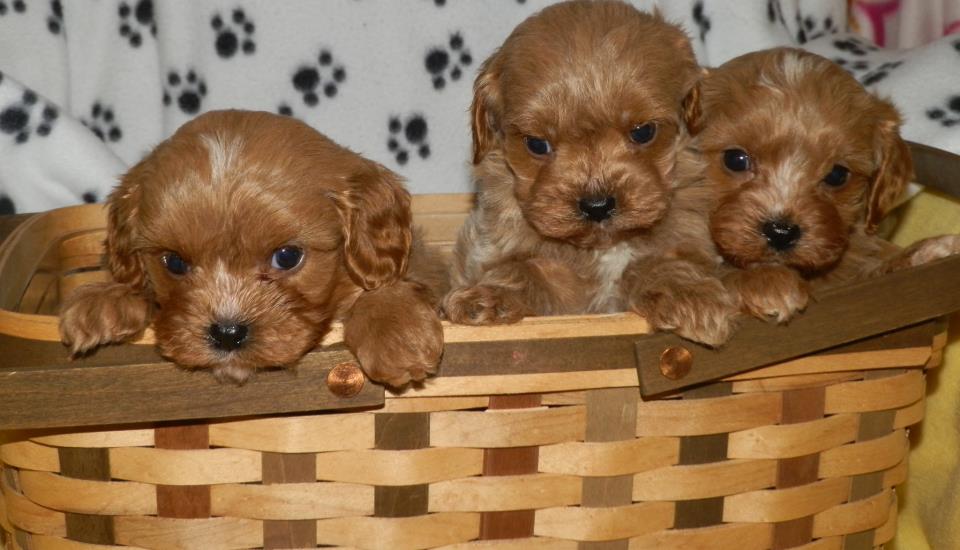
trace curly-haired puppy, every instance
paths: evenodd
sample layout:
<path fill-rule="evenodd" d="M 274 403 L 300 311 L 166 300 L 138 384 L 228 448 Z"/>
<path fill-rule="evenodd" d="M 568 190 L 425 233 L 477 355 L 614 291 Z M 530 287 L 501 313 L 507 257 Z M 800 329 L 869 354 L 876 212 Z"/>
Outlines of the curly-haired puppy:
<path fill-rule="evenodd" d="M 900 117 L 893 105 L 868 93 L 853 77 L 827 59 L 798 49 L 780 48 L 746 54 L 710 71 L 700 84 L 700 107 L 689 131 L 694 135 L 691 148 L 680 156 L 680 179 L 698 180 L 714 193 L 714 204 L 710 217 L 710 231 L 719 250 L 733 270 L 725 279 L 740 297 L 742 308 L 755 316 L 785 321 L 807 305 L 809 287 L 827 287 L 922 263 L 960 250 L 960 239 L 952 235 L 923 241 L 903 252 L 873 234 L 883 215 L 898 201 L 913 174 L 909 149 L 899 135 Z"/>
<path fill-rule="evenodd" d="M 66 299 L 61 312 L 61 337 L 74 354 L 82 354 L 102 344 L 126 341 L 140 334 L 152 321 L 160 354 L 185 367 L 210 367 L 219 378 L 243 383 L 257 367 L 288 366 L 317 345 L 334 320 L 344 320 L 345 340 L 371 378 L 397 386 L 434 372 L 442 350 L 442 329 L 432 304 L 430 285 L 444 274 L 434 266 L 408 268 L 414 246 L 414 263 L 424 254 L 413 242 L 408 194 L 396 174 L 345 149 L 296 119 L 261 112 L 220 111 L 207 113 L 187 123 L 128 172 L 109 198 L 106 258 L 113 281 L 80 287 Z"/>
<path fill-rule="evenodd" d="M 511 323 L 524 316 L 621 311 L 630 307 L 646 316 L 655 328 L 676 329 L 681 335 L 712 345 L 727 340 L 736 308 L 720 281 L 710 274 L 718 263 L 705 226 L 707 203 L 699 193 L 682 193 L 672 187 L 675 157 L 684 133 L 684 102 L 701 74 L 685 32 L 656 15 L 642 13 L 626 3 L 613 1 L 574 1 L 552 5 L 521 23 L 482 67 L 475 83 L 472 117 L 474 174 L 478 189 L 476 206 L 463 228 L 455 250 L 451 293 L 444 299 L 444 312 L 454 322 L 472 324 Z"/>

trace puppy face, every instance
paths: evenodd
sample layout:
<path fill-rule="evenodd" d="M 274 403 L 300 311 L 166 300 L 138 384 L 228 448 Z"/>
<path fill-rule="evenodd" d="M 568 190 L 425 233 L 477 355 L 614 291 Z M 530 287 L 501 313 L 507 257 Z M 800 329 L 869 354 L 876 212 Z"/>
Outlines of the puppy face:
<path fill-rule="evenodd" d="M 856 230 L 871 231 L 903 191 L 913 172 L 908 150 L 898 133 L 900 120 L 894 106 L 867 93 L 851 76 L 824 58 L 798 50 L 778 49 L 744 55 L 710 72 L 701 85 L 702 113 L 690 130 L 696 134 L 694 145 L 700 152 L 701 172 L 716 193 L 716 206 L 710 219 L 712 237 L 727 260 L 740 267 L 761 263 L 783 264 L 806 273 L 820 272 L 835 264 L 845 251 L 850 234 Z"/>
<path fill-rule="evenodd" d="M 409 198 L 394 176 L 384 169 L 340 147 L 297 120 L 264 113 L 212 112 L 191 121 L 128 173 L 109 201 L 108 259 L 115 280 L 135 286 L 159 305 L 154 324 L 158 347 L 164 356 L 183 366 L 211 367 L 218 376 L 237 381 L 244 381 L 255 367 L 290 365 L 317 344 L 331 322 L 363 289 L 372 289 L 403 275 L 410 244 Z"/>
<path fill-rule="evenodd" d="M 658 222 L 669 206 L 670 180 L 681 123 L 682 101 L 697 77 L 696 63 L 685 33 L 656 16 L 641 13 L 627 4 L 618 2 L 566 2 L 549 7 L 519 25 L 496 54 L 485 62 L 476 81 L 472 110 L 475 165 L 495 151 L 507 164 L 513 176 L 514 193 L 528 222 L 542 235 L 583 247 L 607 247 Z"/>

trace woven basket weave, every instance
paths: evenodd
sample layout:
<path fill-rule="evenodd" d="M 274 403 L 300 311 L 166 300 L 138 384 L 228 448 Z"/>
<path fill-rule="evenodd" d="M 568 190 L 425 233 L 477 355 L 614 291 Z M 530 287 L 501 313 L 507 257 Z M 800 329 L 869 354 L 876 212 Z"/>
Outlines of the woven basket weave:
<path fill-rule="evenodd" d="M 627 373 L 595 373 L 584 385 L 597 389 L 566 392 L 569 382 L 532 375 L 527 391 L 539 386 L 541 394 L 508 395 L 501 380 L 466 379 L 423 397 L 388 397 L 382 410 L 204 423 L 170 427 L 81 432 L 33 437 L 0 446 L 4 485 L 0 521 L 13 549 L 87 548 L 73 541 L 151 548 L 270 548 L 327 545 L 368 548 L 581 548 L 586 541 L 627 541 L 612 547 L 764 549 L 814 541 L 808 548 L 874 548 L 893 538 L 896 519 L 895 487 L 907 477 L 907 428 L 923 418 L 924 369 L 942 337 L 930 347 L 819 357 L 760 370 L 733 381 L 714 384 L 673 399 L 642 402 Z M 511 537 L 507 542 L 482 542 L 484 537 Z M 863 362 L 882 369 L 861 371 Z"/>
<path fill-rule="evenodd" d="M 852 549 L 880 547 L 896 534 L 896 486 L 907 478 L 908 428 L 924 417 L 925 369 L 937 365 L 947 338 L 939 321 L 912 324 L 862 342 L 723 377 L 706 384 L 643 399 L 637 363 L 647 323 L 632 314 L 528 319 L 513 327 L 444 327 L 447 344 L 441 375 L 420 388 L 397 395 L 367 383 L 359 393 L 338 397 L 324 384 L 332 368 L 350 364 L 337 330 L 292 373 L 264 373 L 242 388 L 218 384 L 205 374 L 184 372 L 154 356 L 150 331 L 138 343 L 104 349 L 87 360 L 69 363 L 57 340 L 55 310 L 59 297 L 83 282 L 99 279 L 103 212 L 90 205 L 41 215 L 24 224 L 0 249 L 0 276 L 19 285 L 0 285 L 0 352 L 12 364 L 0 367 L 0 451 L 0 538 L 7 548 L 27 550 L 106 548 L 297 548 L 323 546 L 398 549 L 411 548 L 582 549 L 607 548 Z M 414 209 L 432 244 L 447 251 L 470 203 L 466 198 L 417 197 Z"/>

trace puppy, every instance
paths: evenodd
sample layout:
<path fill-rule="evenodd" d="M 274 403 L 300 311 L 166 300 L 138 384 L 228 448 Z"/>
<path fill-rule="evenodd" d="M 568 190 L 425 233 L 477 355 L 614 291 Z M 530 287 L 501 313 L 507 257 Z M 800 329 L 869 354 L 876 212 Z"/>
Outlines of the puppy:
<path fill-rule="evenodd" d="M 829 287 L 917 264 L 960 251 L 960 240 L 953 236 L 930 239 L 903 252 L 873 234 L 883 215 L 896 204 L 913 175 L 909 149 L 899 135 L 900 117 L 891 103 L 871 95 L 852 77 L 831 61 L 799 49 L 780 48 L 743 55 L 709 72 L 700 85 L 700 107 L 690 122 L 691 147 L 681 155 L 679 177 L 692 185 L 706 185 L 714 195 L 709 228 L 717 247 L 731 269 L 725 280 L 741 301 L 742 310 L 759 317 L 785 322 L 808 304 L 810 288 Z"/>
<path fill-rule="evenodd" d="M 700 74 L 687 36 L 677 27 L 618 1 L 573 1 L 552 5 L 521 23 L 481 68 L 472 105 L 473 165 L 478 192 L 476 205 L 459 236 L 452 273 L 452 290 L 442 303 L 446 314 L 453 322 L 471 324 L 512 323 L 525 316 L 637 310 L 656 328 L 677 330 L 683 336 L 710 344 L 720 344 L 730 335 L 730 318 L 737 309 L 718 278 L 710 275 L 718 263 L 705 225 L 707 198 L 698 191 L 682 194 L 672 187 L 675 158 L 684 130 L 684 98 L 690 95 Z"/>
<path fill-rule="evenodd" d="M 432 287 L 444 278 L 442 266 L 425 264 L 426 252 L 413 243 L 409 195 L 398 177 L 385 168 L 346 150 L 298 120 L 262 112 L 216 111 L 191 120 L 131 169 L 109 197 L 106 258 L 113 282 L 85 285 L 67 297 L 61 311 L 60 334 L 75 356 L 101 345 L 129 340 L 153 323 L 160 354 L 185 367 L 209 367 L 217 377 L 242 384 L 258 367 L 289 366 L 319 343 L 333 320 L 344 320 L 345 342 L 371 378 L 397 387 L 435 371 L 442 349 L 442 329 L 433 304 Z"/>

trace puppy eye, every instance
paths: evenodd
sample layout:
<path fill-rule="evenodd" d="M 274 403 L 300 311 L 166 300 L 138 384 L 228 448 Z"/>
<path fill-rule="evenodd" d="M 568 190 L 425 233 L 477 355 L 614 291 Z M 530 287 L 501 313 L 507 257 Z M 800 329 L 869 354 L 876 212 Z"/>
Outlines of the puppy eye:
<path fill-rule="evenodd" d="M 749 170 L 751 167 L 751 158 L 746 152 L 740 149 L 730 149 L 725 151 L 724 152 L 723 160 L 725 167 L 734 172 L 743 172 Z"/>
<path fill-rule="evenodd" d="M 629 133 L 630 140 L 638 144 L 646 144 L 653 140 L 656 134 L 656 127 L 655 123 L 649 123 L 633 128 Z"/>
<path fill-rule="evenodd" d="M 171 274 L 178 275 L 185 275 L 189 269 L 189 265 L 180 255 L 175 252 L 169 252 L 161 256 L 161 261 L 165 267 Z"/>
<path fill-rule="evenodd" d="M 303 258 L 303 252 L 300 248 L 293 246 L 284 246 L 275 250 L 271 258 L 271 268 L 287 271 L 297 267 L 301 262 Z"/>
<path fill-rule="evenodd" d="M 551 144 L 547 140 L 530 136 L 525 136 L 524 139 L 528 151 L 534 155 L 539 156 L 543 156 L 552 152 Z"/>
<path fill-rule="evenodd" d="M 840 165 L 834 165 L 829 173 L 824 177 L 823 182 L 827 185 L 833 187 L 839 187 L 845 184 L 849 175 L 849 169 Z"/>

